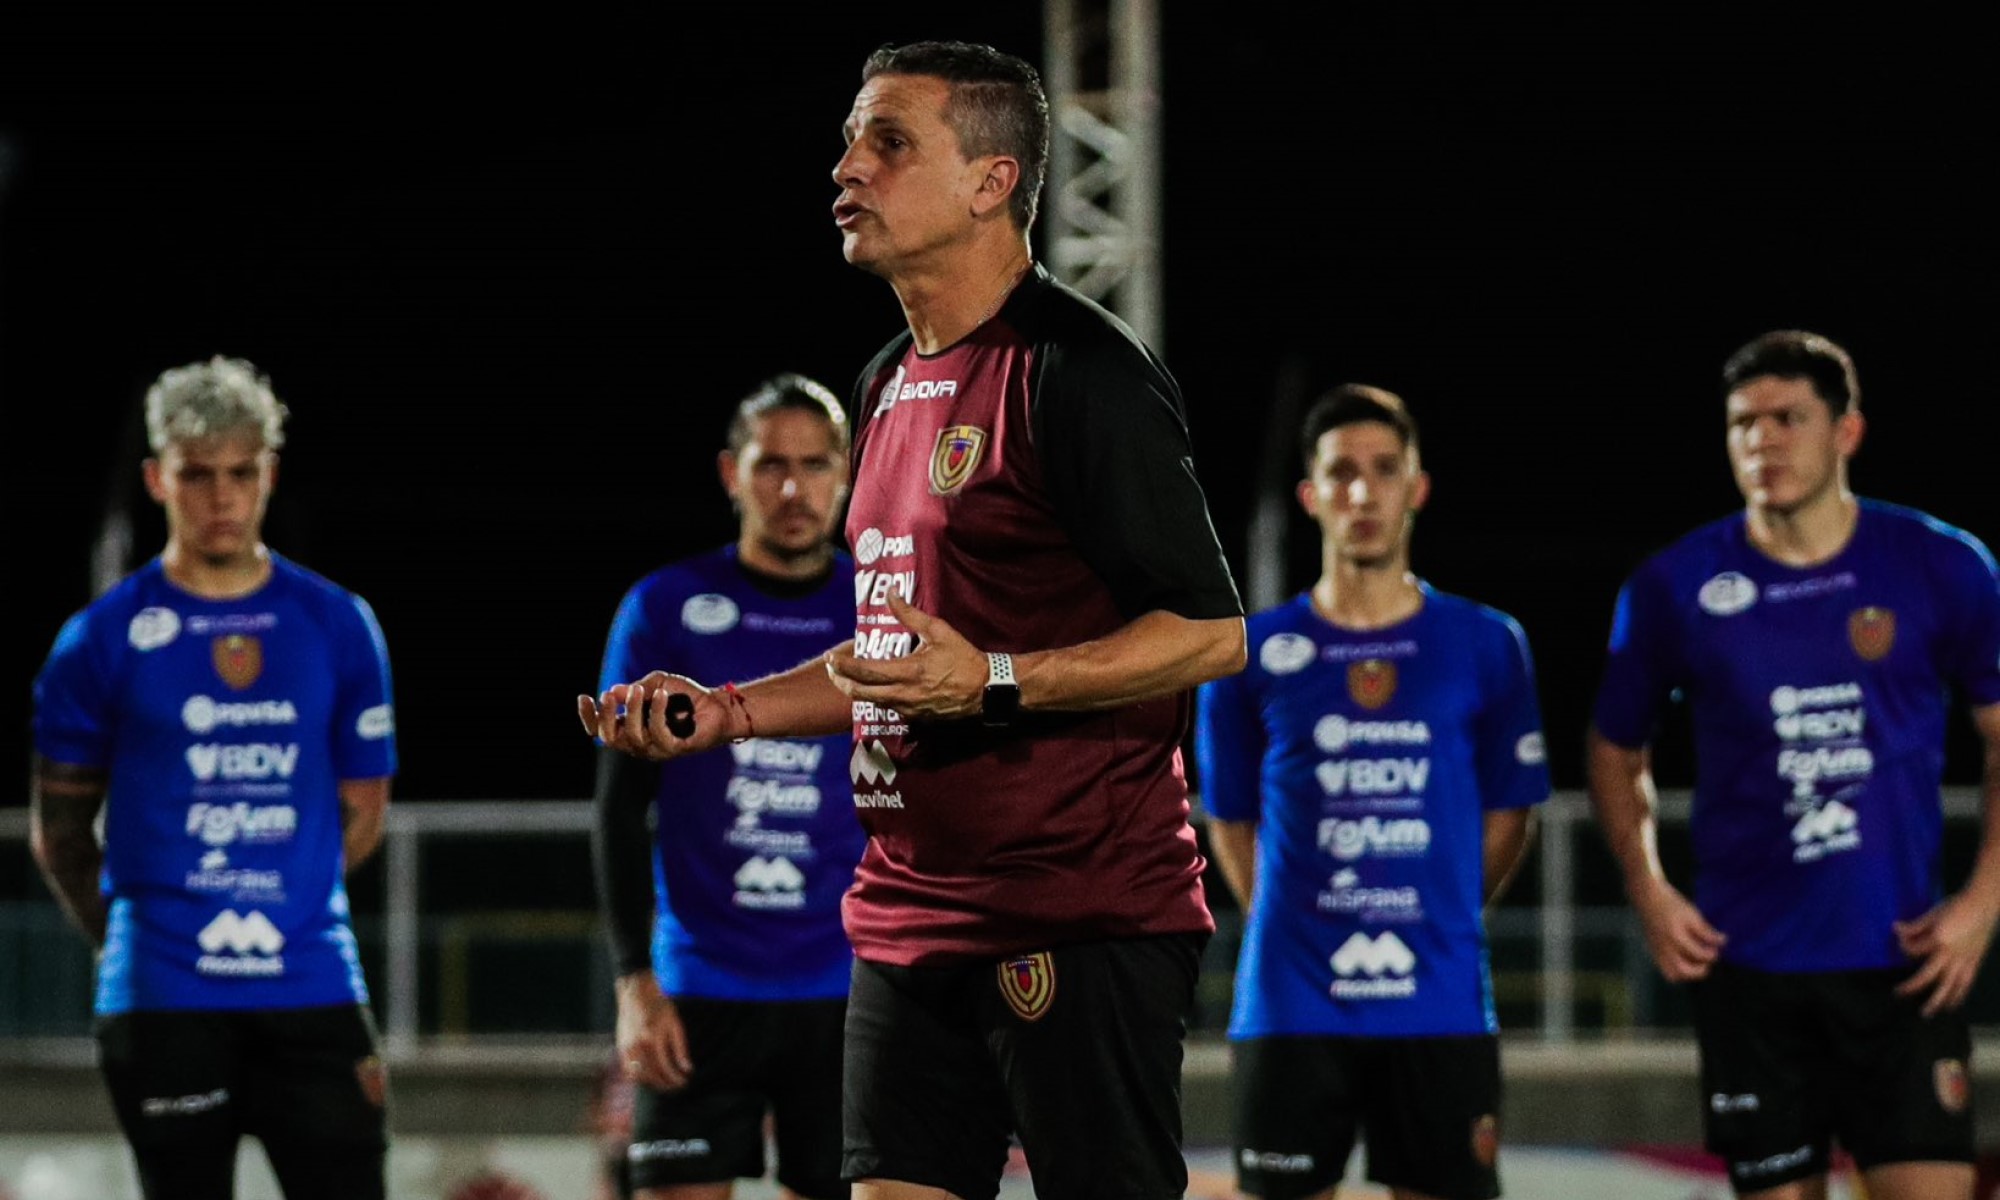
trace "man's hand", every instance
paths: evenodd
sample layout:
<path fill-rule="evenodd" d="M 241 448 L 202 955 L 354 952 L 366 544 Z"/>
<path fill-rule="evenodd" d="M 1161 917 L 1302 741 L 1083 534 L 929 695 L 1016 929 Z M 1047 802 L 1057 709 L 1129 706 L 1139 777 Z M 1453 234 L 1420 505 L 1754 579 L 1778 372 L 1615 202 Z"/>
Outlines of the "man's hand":
<path fill-rule="evenodd" d="M 1926 1018 L 1960 1006 L 1968 995 L 1994 933 L 1997 913 L 1972 901 L 1963 891 L 1946 899 L 1912 922 L 1895 922 L 1893 928 L 1904 952 L 1923 965 L 1896 989 L 1898 995 L 1913 996 L 1930 992 L 1921 1011 Z"/>
<path fill-rule="evenodd" d="M 578 713 L 587 734 L 601 739 L 606 747 L 646 759 L 663 760 L 709 749 L 733 738 L 746 735 L 741 700 L 723 691 L 710 689 L 687 677 L 656 671 L 635 682 L 615 685 L 598 697 L 578 695 Z M 687 694 L 693 705 L 694 731 L 690 737 L 679 737 L 668 728 L 666 717 L 667 697 L 674 694 Z"/>
<path fill-rule="evenodd" d="M 1641 919 L 1649 952 L 1663 975 L 1669 982 L 1680 983 L 1706 978 L 1727 938 L 1714 928 L 1685 896 L 1663 879 L 1655 877 L 1636 891 L 1632 897 L 1634 907 Z"/>
<path fill-rule="evenodd" d="M 694 1068 L 689 1057 L 685 1030 L 673 1000 L 661 993 L 655 975 L 648 970 L 622 976 L 617 982 L 616 1038 L 619 1055 L 629 1077 L 638 1083 L 658 1091 L 673 1091 L 686 1085 Z"/>
<path fill-rule="evenodd" d="M 850 643 L 830 652 L 825 659 L 827 674 L 849 699 L 881 704 L 908 718 L 952 719 L 976 716 L 982 711 L 984 691 L 989 675 L 987 657 L 941 619 L 922 612 L 892 591 L 887 603 L 896 620 L 920 640 L 917 648 L 902 657 L 886 660 L 857 658 Z"/>

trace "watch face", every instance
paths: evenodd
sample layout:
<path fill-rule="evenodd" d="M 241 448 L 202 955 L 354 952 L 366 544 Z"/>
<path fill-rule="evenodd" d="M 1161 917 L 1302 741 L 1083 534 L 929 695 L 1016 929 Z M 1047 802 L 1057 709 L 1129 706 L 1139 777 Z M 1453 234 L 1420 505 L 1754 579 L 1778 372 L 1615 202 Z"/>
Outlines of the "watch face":
<path fill-rule="evenodd" d="M 1007 684 L 990 684 L 984 689 L 982 707 L 982 720 L 990 726 L 1010 723 L 1019 709 L 1019 685 Z"/>

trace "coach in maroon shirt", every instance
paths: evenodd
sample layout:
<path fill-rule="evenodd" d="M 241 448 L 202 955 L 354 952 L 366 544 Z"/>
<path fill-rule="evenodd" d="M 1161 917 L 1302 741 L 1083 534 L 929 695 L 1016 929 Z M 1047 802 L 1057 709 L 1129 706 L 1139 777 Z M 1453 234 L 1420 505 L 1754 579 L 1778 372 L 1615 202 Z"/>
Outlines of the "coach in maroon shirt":
<path fill-rule="evenodd" d="M 661 673 L 578 701 L 585 727 L 615 749 L 661 759 L 740 739 L 853 730 L 853 797 L 870 838 L 843 913 L 858 956 L 847 1024 L 844 1169 L 858 1198 L 994 1197 L 1011 1133 L 1018 1134 L 1041 1197 L 1180 1197 L 1186 1185 L 1178 1096 L 1184 1019 L 1210 920 L 1179 750 L 1195 685 L 1240 669 L 1246 656 L 1241 606 L 1194 475 L 1181 397 L 1166 369 L 1123 323 L 1034 265 L 1028 240 L 1047 155 L 1049 109 L 1034 67 L 982 45 L 919 43 L 876 51 L 846 123 L 834 214 L 847 260 L 892 284 L 909 324 L 871 363 L 857 384 L 848 538 L 856 559 L 856 637 L 793 672 L 719 689 Z M 691 701 L 693 729 L 669 727 L 666 699 Z"/>

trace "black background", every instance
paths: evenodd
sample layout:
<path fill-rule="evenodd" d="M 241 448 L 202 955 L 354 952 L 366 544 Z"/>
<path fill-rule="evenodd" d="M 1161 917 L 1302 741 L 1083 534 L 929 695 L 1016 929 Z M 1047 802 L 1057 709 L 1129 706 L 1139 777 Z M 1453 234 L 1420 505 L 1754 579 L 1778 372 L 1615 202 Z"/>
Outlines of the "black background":
<path fill-rule="evenodd" d="M 619 594 L 644 570 L 732 535 L 712 464 L 730 405 L 764 374 L 799 369 L 844 390 L 901 319 L 886 285 L 843 264 L 829 214 L 840 131 L 865 53 L 885 40 L 972 37 L 1042 60 L 1038 6 L 1005 3 L 976 18 L 908 2 L 659 15 L 578 5 L 441 37 L 378 29 L 13 39 L 0 121 L 0 395 L 19 544 L 8 572 L 6 746 L 25 768 L 31 679 L 63 617 L 90 599 L 89 548 L 107 506 L 133 509 L 148 553 L 162 534 L 137 485 L 139 395 L 159 369 L 221 351 L 260 363 L 294 413 L 268 540 L 371 600 L 387 633 L 397 678 L 403 799 L 575 798 L 588 794 L 592 751 L 573 718 Z M 1239 568 L 1266 439 L 1288 437 L 1296 397 L 1351 378 L 1400 390 L 1418 413 L 1436 489 L 1415 547 L 1422 575 L 1517 615 L 1537 653 L 1557 786 L 1581 783 L 1580 745 L 1613 591 L 1641 555 L 1738 503 L 1726 473 L 1715 373 L 1732 348 L 1769 327 L 1811 327 L 1844 342 L 1858 359 L 1871 433 L 1853 471 L 1857 491 L 1922 507 L 2000 545 L 1991 424 L 1996 199 L 1990 173 L 1996 88 L 1973 30 L 1908 17 L 1842 24 L 1804 13 L 1707 22 L 1671 9 L 1618 9 L 1618 25 L 1294 15 L 1282 5 L 1163 5 L 1165 357 L 1182 384 L 1216 524 Z M 1289 586 L 1311 579 L 1314 531 L 1293 519 Z M 1975 778 L 1968 727 L 1953 726 L 1952 780 Z"/>

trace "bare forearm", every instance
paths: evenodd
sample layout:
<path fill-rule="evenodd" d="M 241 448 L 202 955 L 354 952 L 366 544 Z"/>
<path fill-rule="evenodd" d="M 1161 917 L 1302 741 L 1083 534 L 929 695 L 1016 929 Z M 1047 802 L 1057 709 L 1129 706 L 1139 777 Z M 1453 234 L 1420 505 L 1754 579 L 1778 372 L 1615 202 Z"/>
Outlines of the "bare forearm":
<path fill-rule="evenodd" d="M 1654 788 L 1645 751 L 1618 746 L 1593 731 L 1589 736 L 1588 773 L 1590 798 L 1609 848 L 1624 875 L 1628 889 L 1645 882 L 1664 877 L 1657 850 Z"/>
<path fill-rule="evenodd" d="M 1488 813 L 1484 821 L 1483 855 L 1484 903 L 1490 904 L 1506 891 L 1524 859 L 1535 828 L 1534 812 L 1530 809 L 1512 809 Z"/>
<path fill-rule="evenodd" d="M 104 791 L 90 784 L 61 782 L 38 777 L 31 804 L 30 847 L 41 873 L 60 906 L 93 946 L 101 946 L 106 935 L 107 909 L 98 884 L 104 858 L 94 830 L 95 815 L 103 803 Z"/>
<path fill-rule="evenodd" d="M 1161 611 L 1147 613 L 1106 637 L 1060 649 L 1031 652 L 1013 656 L 1024 710 L 1090 711 L 1111 709 L 1186 690 L 1240 670 L 1247 659 L 1244 625 L 1240 618 L 1196 620 Z"/>
<path fill-rule="evenodd" d="M 1254 902 L 1255 861 L 1257 848 L 1257 827 L 1255 822 L 1211 820 L 1208 825 L 1210 848 L 1227 885 L 1247 915 Z"/>
<path fill-rule="evenodd" d="M 787 671 L 737 686 L 743 702 L 738 708 L 738 725 L 731 736 L 778 736 L 791 737 L 822 736 L 847 732 L 853 728 L 853 703 L 828 676 L 824 658 L 815 658 Z"/>

